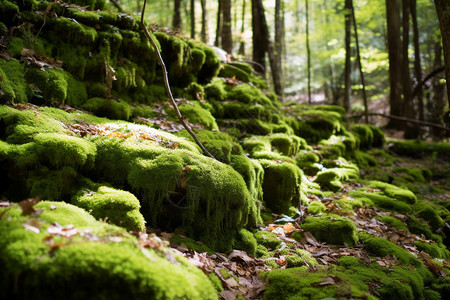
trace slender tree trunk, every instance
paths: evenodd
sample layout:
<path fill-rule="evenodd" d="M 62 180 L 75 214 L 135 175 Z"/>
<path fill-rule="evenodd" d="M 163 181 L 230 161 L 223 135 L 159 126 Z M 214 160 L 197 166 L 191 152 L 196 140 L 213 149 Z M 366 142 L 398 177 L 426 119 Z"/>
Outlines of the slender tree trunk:
<path fill-rule="evenodd" d="M 305 9 L 306 29 L 306 41 L 307 61 L 307 85 L 308 99 L 308 103 L 311 104 L 312 103 L 311 90 L 311 55 L 309 41 L 309 4 L 308 0 L 305 0 Z"/>
<path fill-rule="evenodd" d="M 431 116 L 431 121 L 437 123 L 442 124 L 442 118 L 444 111 L 445 104 L 444 97 L 444 86 L 441 81 L 439 77 L 434 77 L 432 80 L 432 97 L 429 103 L 430 108 L 429 109 Z M 441 42 L 439 41 L 435 43 L 435 48 L 434 52 L 435 56 L 434 61 L 434 70 L 442 66 L 442 51 Z M 431 134 L 434 139 L 438 139 L 442 137 L 442 130 L 434 128 L 431 129 Z"/>
<path fill-rule="evenodd" d="M 344 82 L 344 101 L 343 105 L 347 113 L 349 113 L 351 108 L 350 100 L 351 94 L 351 52 L 351 35 L 352 13 L 352 0 L 345 0 L 345 9 L 344 13 L 345 21 L 345 53 L 346 51 L 345 59 Z"/>
<path fill-rule="evenodd" d="M 267 48 L 263 46 L 267 42 L 264 33 L 264 28 L 265 20 L 264 11 L 261 0 L 252 0 L 252 25 L 253 35 L 252 42 L 253 54 L 252 52 L 253 61 L 258 64 L 255 67 L 255 71 L 256 71 L 265 77 L 266 66 L 265 57 L 267 50 Z"/>
<path fill-rule="evenodd" d="M 201 41 L 205 43 L 208 43 L 207 30 L 207 15 L 206 0 L 200 0 L 202 10 L 201 29 Z"/>
<path fill-rule="evenodd" d="M 412 99 L 412 83 L 410 75 L 409 62 L 409 55 L 408 51 L 409 47 L 409 32 L 410 24 L 409 26 L 410 8 L 410 0 L 402 0 L 402 86 L 404 106 L 404 115 L 406 118 L 413 119 L 415 118 L 415 112 L 414 105 Z M 405 129 L 404 138 L 417 138 L 419 133 L 416 127 L 411 124 L 406 124 Z"/>
<path fill-rule="evenodd" d="M 227 53 L 231 54 L 233 46 L 232 41 L 232 34 L 231 27 L 232 23 L 231 14 L 231 0 L 222 0 L 222 15 L 223 19 L 222 30 L 222 47 Z"/>
<path fill-rule="evenodd" d="M 223 0 L 218 0 L 217 22 L 216 27 L 216 38 L 213 46 L 220 47 L 221 43 L 222 29 L 222 22 L 223 22 L 222 18 L 222 14 Z"/>
<path fill-rule="evenodd" d="M 400 26 L 400 11 L 399 0 L 386 0 L 387 31 L 387 42 L 389 58 L 389 72 L 390 94 L 390 114 L 399 117 L 403 115 L 402 102 L 401 97 L 402 93 L 401 86 L 401 54 L 400 49 L 401 49 Z M 401 123 L 393 119 L 389 122 L 388 126 L 392 128 L 400 128 Z"/>
<path fill-rule="evenodd" d="M 181 0 L 174 0 L 174 14 L 172 24 L 173 29 L 176 30 L 180 30 L 182 26 L 181 15 Z"/>
<path fill-rule="evenodd" d="M 414 55 L 415 56 L 414 63 L 414 71 L 417 84 L 420 84 L 422 81 L 422 72 L 420 52 L 419 41 L 419 35 L 417 17 L 417 0 L 411 0 L 411 15 L 413 27 L 413 33 Z M 424 109 L 423 92 L 421 84 L 418 88 L 417 94 L 419 114 L 419 120 L 424 121 Z"/>
<path fill-rule="evenodd" d="M 282 59 L 282 55 L 283 51 L 282 46 L 282 41 L 283 29 L 284 25 L 282 21 L 282 13 L 281 9 L 283 0 L 276 0 L 275 13 L 275 34 L 274 41 L 275 39 L 274 48 L 274 65 L 277 67 L 273 70 L 274 82 L 274 89 L 276 94 L 283 100 L 283 82 Z"/>
<path fill-rule="evenodd" d="M 366 87 L 364 74 L 362 69 L 363 69 L 361 61 L 360 49 L 359 44 L 359 38 L 356 19 L 355 14 L 353 3 L 351 3 L 351 12 L 353 23 L 355 38 L 356 47 L 357 63 L 358 63 L 361 82 L 362 88 L 362 94 L 363 98 L 364 108 L 365 123 L 367 124 L 369 123 L 368 110 L 369 110 L 368 106 L 368 102 L 366 92 Z"/>
<path fill-rule="evenodd" d="M 241 19 L 242 25 L 241 23 L 240 38 L 240 42 L 239 47 L 238 54 L 244 57 L 245 55 L 245 45 L 243 37 L 245 29 L 245 20 L 246 4 L 246 0 L 243 0 L 242 7 L 242 15 Z"/>
<path fill-rule="evenodd" d="M 190 36 L 193 40 L 195 37 L 195 0 L 190 0 L 190 19 L 191 25 L 190 32 Z"/>
<path fill-rule="evenodd" d="M 443 48 L 445 63 L 445 71 L 447 90 L 447 98 L 450 107 L 450 29 L 449 31 L 450 25 L 450 1 L 446 0 L 436 0 L 434 1 L 436 9 L 440 24 L 442 40 L 443 44 Z"/>

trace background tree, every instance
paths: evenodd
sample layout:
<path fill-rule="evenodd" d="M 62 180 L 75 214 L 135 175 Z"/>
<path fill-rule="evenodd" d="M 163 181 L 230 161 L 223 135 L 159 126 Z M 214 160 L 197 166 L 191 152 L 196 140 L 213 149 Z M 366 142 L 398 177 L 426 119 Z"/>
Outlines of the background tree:
<path fill-rule="evenodd" d="M 305 0 L 305 11 L 306 31 L 306 36 L 305 34 L 306 39 L 306 43 L 307 63 L 307 83 L 308 103 L 310 104 L 312 103 L 311 86 L 311 55 L 309 39 L 309 1 Z"/>
<path fill-rule="evenodd" d="M 389 100 L 390 106 L 390 114 L 396 116 L 403 116 L 402 101 L 401 99 L 402 95 L 402 88 L 401 81 L 402 77 L 401 73 L 402 69 L 400 68 L 402 60 L 400 49 L 401 49 L 400 26 L 400 8 L 398 0 L 386 0 L 387 34 L 387 43 L 389 58 L 389 74 L 390 96 Z M 401 124 L 396 120 L 390 120 L 389 126 L 395 128 L 399 128 Z"/>
<path fill-rule="evenodd" d="M 446 0 L 434 0 L 436 9 L 440 24 L 442 40 L 443 44 L 443 50 L 445 61 L 445 72 L 447 88 L 447 97 L 450 106 L 450 29 L 449 31 L 450 25 L 450 1 Z"/>
<path fill-rule="evenodd" d="M 193 40 L 195 37 L 195 0 L 190 0 L 190 36 Z"/>
<path fill-rule="evenodd" d="M 207 30 L 207 15 L 206 0 L 200 0 L 201 6 L 201 14 L 202 12 L 201 19 L 201 41 L 205 43 L 208 43 Z"/>
<path fill-rule="evenodd" d="M 345 8 L 344 12 L 345 24 L 345 60 L 344 83 L 344 98 L 343 105 L 347 113 L 349 113 L 351 108 L 350 106 L 351 88 L 351 59 L 352 55 L 351 46 L 351 35 L 352 13 L 352 0 L 345 0 Z"/>
<path fill-rule="evenodd" d="M 179 30 L 182 28 L 181 9 L 181 0 L 174 0 L 174 13 L 173 17 L 172 26 L 175 30 Z"/>
<path fill-rule="evenodd" d="M 223 19 L 222 26 L 222 47 L 226 52 L 231 54 L 232 52 L 233 47 L 232 36 L 232 29 L 231 8 L 231 0 L 222 0 L 222 21 Z"/>

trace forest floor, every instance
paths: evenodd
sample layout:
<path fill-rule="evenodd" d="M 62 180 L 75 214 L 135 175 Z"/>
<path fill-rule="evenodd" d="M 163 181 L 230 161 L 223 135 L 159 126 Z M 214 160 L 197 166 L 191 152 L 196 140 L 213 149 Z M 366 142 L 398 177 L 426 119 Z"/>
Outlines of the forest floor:
<path fill-rule="evenodd" d="M 318 241 L 313 234 L 304 231 L 301 226 L 305 218 L 310 215 L 307 206 L 301 205 L 298 218 L 292 219 L 285 215 L 271 214 L 272 220 L 266 221 L 264 225 L 257 229 L 263 233 L 274 232 L 280 244 L 271 256 L 261 259 L 240 250 L 233 250 L 229 255 L 218 253 L 197 252 L 183 244 L 177 244 L 172 241 L 172 234 L 158 231 L 148 228 L 148 232 L 155 233 L 163 240 L 168 241 L 174 251 L 183 255 L 207 274 L 213 273 L 221 280 L 224 290 L 219 293 L 225 300 L 232 300 L 241 295 L 246 299 L 264 299 L 265 283 L 261 278 L 260 273 L 277 269 L 285 269 L 291 267 L 287 259 L 289 255 L 297 253 L 297 249 L 306 250 L 320 265 L 308 264 L 306 258 L 304 262 L 311 273 L 327 271 L 331 267 L 339 263 L 338 259 L 343 256 L 352 256 L 358 258 L 368 265 L 374 262 L 384 268 L 403 265 L 394 255 L 387 255 L 383 257 L 378 257 L 365 250 L 362 245 L 348 246 L 350 245 L 339 246 Z M 360 183 L 344 185 L 342 190 L 322 199 L 312 195 L 307 195 L 310 200 L 323 202 L 327 210 L 323 213 L 345 216 L 354 222 L 358 230 L 389 240 L 407 250 L 422 261 L 438 277 L 447 277 L 443 268 L 434 261 L 430 255 L 417 249 L 413 242 L 418 241 L 428 243 L 434 243 L 421 235 L 413 234 L 406 229 L 399 229 L 376 218 L 389 215 L 405 222 L 408 218 L 406 214 L 381 210 L 375 207 L 370 207 L 355 208 L 352 212 L 342 209 L 333 200 L 345 199 L 352 200 L 349 192 L 362 187 Z M 382 166 L 380 171 L 396 176 L 394 168 L 416 168 L 441 171 L 441 175 L 429 180 L 428 184 L 417 184 L 421 199 L 439 203 L 450 201 L 450 178 L 444 176 L 446 170 L 450 170 L 450 159 L 416 158 L 399 156 L 391 152 L 395 162 L 389 166 Z M 329 276 L 314 284 L 318 286 L 336 285 L 340 283 L 337 277 Z M 380 172 L 379 168 L 373 168 L 368 170 L 360 169 L 361 178 L 371 178 Z M 370 295 L 380 296 L 377 292 L 381 285 L 373 284 L 370 288 Z M 450 267 L 450 263 L 444 260 L 440 260 L 446 268 Z M 403 133 L 390 131 L 390 134 L 398 137 Z M 301 233 L 301 239 L 294 239 L 296 233 Z M 450 224 L 444 223 L 449 228 Z"/>

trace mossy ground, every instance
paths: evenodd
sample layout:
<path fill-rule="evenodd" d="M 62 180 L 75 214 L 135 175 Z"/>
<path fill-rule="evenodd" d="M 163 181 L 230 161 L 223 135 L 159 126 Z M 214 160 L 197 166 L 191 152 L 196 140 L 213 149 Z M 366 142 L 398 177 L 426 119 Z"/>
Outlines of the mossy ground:
<path fill-rule="evenodd" d="M 373 125 L 348 125 L 343 108 L 329 105 L 304 106 L 293 103 L 281 104 L 260 77 L 254 75 L 246 63 L 221 64 L 211 48 L 181 36 L 152 32 L 166 62 L 174 94 L 184 117 L 194 128 L 203 144 L 218 160 L 207 158 L 180 125 L 167 100 L 154 52 L 134 17 L 110 12 L 67 9 L 59 3 L 3 1 L 0 6 L 0 34 L 4 35 L 16 23 L 15 14 L 30 26 L 20 26 L 6 47 L 14 58 L 0 60 L 0 195 L 14 202 L 35 196 L 59 202 L 43 202 L 35 207 L 45 211 L 39 216 L 21 216 L 18 207 L 0 208 L 0 226 L 4 226 L 0 240 L 1 261 L 7 266 L 0 276 L 3 296 L 9 297 L 16 278 L 23 289 L 23 297 L 46 298 L 53 287 L 69 286 L 74 298 L 93 296 L 113 298 L 134 295 L 138 298 L 168 299 L 175 298 L 200 299 L 217 298 L 217 292 L 228 287 L 221 280 L 230 278 L 240 286 L 237 269 L 224 269 L 207 277 L 176 254 L 172 262 L 167 261 L 166 248 L 140 250 L 137 240 L 126 231 L 175 231 L 171 242 L 189 249 L 189 253 L 242 250 L 263 260 L 267 272 L 260 275 L 267 285 L 265 299 L 353 298 L 388 299 L 398 294 L 405 299 L 443 298 L 449 290 L 450 282 L 441 274 L 450 272 L 448 261 L 450 240 L 448 201 L 443 195 L 449 192 L 448 143 L 386 141 L 381 131 Z M 80 234 L 68 240 L 62 236 L 45 237 L 51 222 L 75 226 Z M 32 59 L 46 62 L 45 67 L 21 63 L 23 47 L 28 49 Z M 42 17 L 31 9 L 46 10 L 48 6 L 58 18 L 49 18 L 42 28 Z M 71 1 L 93 9 L 102 9 L 104 1 Z M 81 229 L 88 229 L 100 239 L 91 241 L 92 235 L 81 236 Z M 60 201 L 66 201 L 88 210 L 90 214 Z M 400 157 L 395 154 L 416 156 L 420 161 Z M 390 148 L 390 154 L 382 148 L 387 144 Z M 39 228 L 39 234 L 27 229 Z M 40 280 L 45 275 L 53 280 Z"/>

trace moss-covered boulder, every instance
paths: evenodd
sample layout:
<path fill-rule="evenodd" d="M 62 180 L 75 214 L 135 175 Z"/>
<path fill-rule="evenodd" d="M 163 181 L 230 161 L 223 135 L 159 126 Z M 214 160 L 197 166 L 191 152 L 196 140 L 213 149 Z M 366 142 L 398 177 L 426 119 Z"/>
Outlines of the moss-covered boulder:
<path fill-rule="evenodd" d="M 84 210 L 62 202 L 48 202 L 44 201 L 35 206 L 42 213 L 24 216 L 18 205 L 0 208 L 2 216 L 0 220 L 1 235 L 0 244 L 0 260 L 3 267 L 0 273 L 1 282 L 0 295 L 5 299 L 18 297 L 22 299 L 30 298 L 41 299 L 57 298 L 76 299 L 93 297 L 97 298 L 120 299 L 125 297 L 163 299 L 217 299 L 216 291 L 208 279 L 201 271 L 181 257 L 173 253 L 159 240 L 160 246 L 154 249 L 140 247 L 137 239 L 126 233 L 123 229 L 97 221 Z"/>
<path fill-rule="evenodd" d="M 320 217 L 316 217 L 310 216 L 305 219 L 305 223 L 302 226 L 303 230 L 310 232 L 319 240 L 325 242 L 332 244 L 339 245 L 345 244 L 351 246 L 353 246 L 358 240 L 356 233 L 356 227 L 354 223 L 348 218 L 335 215 L 325 215 Z"/>

